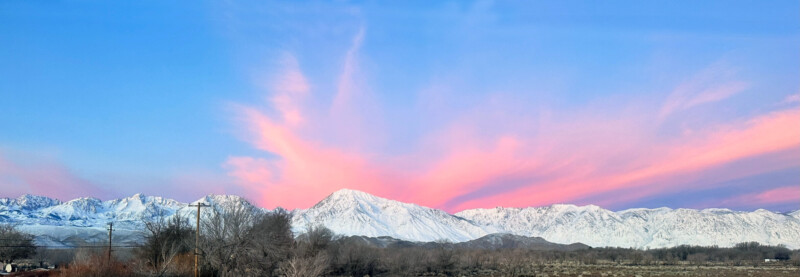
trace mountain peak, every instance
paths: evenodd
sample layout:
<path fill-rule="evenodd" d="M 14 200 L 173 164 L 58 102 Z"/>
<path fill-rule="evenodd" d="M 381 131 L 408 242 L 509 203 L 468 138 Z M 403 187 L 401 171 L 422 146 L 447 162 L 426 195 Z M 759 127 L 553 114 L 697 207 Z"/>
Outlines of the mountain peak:
<path fill-rule="evenodd" d="M 103 201 L 99 199 L 94 197 L 81 197 L 79 198 L 73 199 L 64 203 L 64 204 L 69 205 L 100 205 Z"/>
<path fill-rule="evenodd" d="M 59 200 L 47 197 L 28 194 L 24 194 L 16 199 L 16 204 L 20 206 L 21 208 L 26 209 L 38 209 L 57 205 L 62 203 Z"/>
<path fill-rule="evenodd" d="M 438 239 L 445 238 L 455 241 L 464 241 L 487 234 L 485 230 L 465 220 L 440 210 L 383 198 L 361 191 L 349 189 L 341 189 L 333 193 L 309 209 L 298 211 L 293 219 L 293 229 L 302 231 L 304 227 L 316 224 L 322 224 L 338 234 L 355 234 L 373 237 L 388 236 L 405 240 L 418 241 L 433 241 Z"/>
<path fill-rule="evenodd" d="M 240 196 L 234 195 L 226 195 L 210 194 L 206 196 L 191 203 L 192 205 L 200 203 L 211 205 L 215 209 L 227 210 L 236 207 L 245 207 L 249 208 L 254 207 L 248 200 Z"/>
<path fill-rule="evenodd" d="M 336 191 L 329 195 L 329 197 L 333 197 L 337 198 L 342 197 L 377 197 L 373 195 L 362 191 L 352 189 L 344 188 Z"/>
<path fill-rule="evenodd" d="M 247 201 L 242 197 L 237 195 L 219 194 L 209 194 L 204 197 L 198 200 L 199 201 Z"/>
<path fill-rule="evenodd" d="M 345 188 L 336 191 L 332 193 L 321 201 L 317 203 L 314 207 L 319 207 L 327 204 L 338 203 L 353 203 L 353 204 L 365 202 L 369 202 L 373 203 L 380 202 L 385 202 L 390 201 L 394 202 L 395 201 L 375 196 L 371 194 L 361 191 L 350 189 Z"/>
<path fill-rule="evenodd" d="M 571 204 L 554 204 L 549 207 L 552 209 L 560 210 L 579 211 L 597 211 L 602 210 L 602 208 L 596 205 L 592 205 L 592 204 L 582 206 Z"/>
<path fill-rule="evenodd" d="M 141 193 L 137 193 L 131 196 L 112 200 L 107 201 L 113 203 L 128 203 L 133 202 L 142 203 L 142 204 L 148 201 L 148 197 Z"/>

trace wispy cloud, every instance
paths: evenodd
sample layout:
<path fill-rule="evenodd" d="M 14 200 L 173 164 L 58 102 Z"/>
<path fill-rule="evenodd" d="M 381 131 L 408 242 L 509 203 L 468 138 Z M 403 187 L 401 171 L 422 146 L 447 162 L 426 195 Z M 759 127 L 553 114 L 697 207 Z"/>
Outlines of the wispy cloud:
<path fill-rule="evenodd" d="M 797 94 L 787 95 L 781 103 L 784 104 L 791 104 L 800 103 L 800 93 Z"/>
<path fill-rule="evenodd" d="M 723 62 L 717 62 L 693 76 L 688 80 L 676 87 L 668 97 L 661 109 L 660 116 L 663 118 L 673 113 L 700 105 L 720 101 L 728 98 L 749 88 L 750 83 L 736 79 L 736 69 Z"/>
<path fill-rule="evenodd" d="M 345 56 L 341 72 L 338 80 L 337 91 L 332 107 L 332 113 L 341 112 L 347 110 L 350 103 L 357 96 L 361 89 L 358 84 L 359 81 L 356 77 L 358 69 L 358 55 L 359 51 L 362 46 L 366 30 L 363 24 L 358 30 L 355 36 L 353 37 L 351 45 Z"/>
<path fill-rule="evenodd" d="M 225 165 L 231 176 L 236 177 L 242 186 L 260 195 L 258 203 L 274 206 L 279 204 L 291 207 L 306 206 L 313 204 L 334 188 L 348 187 L 370 191 L 374 191 L 384 185 L 376 175 L 380 172 L 361 155 L 326 146 L 316 141 L 307 140 L 300 137 L 284 125 L 275 122 L 258 111 L 242 106 L 243 123 L 251 128 L 251 141 L 258 149 L 279 155 L 279 158 L 270 159 L 247 157 L 230 157 Z"/>
<path fill-rule="evenodd" d="M 500 194 L 493 197 L 485 197 L 461 204 L 461 208 L 473 206 L 489 206 L 492 202 L 513 206 L 541 205 L 556 202 L 573 202 L 596 195 L 607 195 L 605 199 L 595 199 L 595 203 L 612 206 L 650 196 L 690 189 L 697 184 L 691 181 L 699 179 L 703 172 L 738 161 L 773 153 L 800 149 L 800 132 L 785 132 L 800 120 L 800 111 L 786 110 L 763 115 L 745 122 L 716 126 L 704 132 L 675 138 L 665 141 L 653 141 L 654 137 L 647 137 L 646 133 L 638 134 L 648 139 L 640 142 L 623 140 L 625 135 L 647 130 L 631 125 L 629 131 L 617 133 L 621 140 L 616 143 L 612 137 L 592 136 L 591 132 L 578 134 L 589 138 L 582 142 L 557 144 L 558 153 L 533 155 L 555 164 L 564 164 L 560 173 L 543 179 L 536 179 L 511 194 Z M 747 173 L 753 175 L 792 166 L 800 166 L 800 158 L 778 160 L 779 165 L 766 163 L 750 165 Z M 708 184 L 740 177 L 739 172 L 729 172 L 712 180 L 705 179 Z M 608 196 L 610 191 L 627 190 L 625 194 Z M 516 193 L 527 197 L 514 197 Z M 529 172 L 539 172 L 533 167 Z M 566 157 L 579 157 L 572 160 Z M 564 147 L 575 147 L 571 150 Z"/>
<path fill-rule="evenodd" d="M 273 93 L 271 100 L 275 108 L 279 111 L 284 122 L 291 126 L 296 126 L 300 124 L 304 121 L 300 106 L 310 90 L 310 85 L 301 70 L 298 61 L 294 55 L 287 53 L 281 58 L 281 70 L 279 75 L 275 76 L 267 86 Z"/>
<path fill-rule="evenodd" d="M 0 151 L 0 185 L 3 189 L 2 195 L 6 197 L 15 197 L 24 194 L 31 194 L 40 195 L 67 200 L 88 195 L 100 197 L 106 196 L 108 192 L 95 184 L 77 175 L 66 166 L 56 161 L 22 153 L 24 161 L 20 161 L 12 158 Z"/>
<path fill-rule="evenodd" d="M 785 187 L 780 187 L 758 192 L 740 195 L 715 202 L 713 205 L 720 206 L 725 206 L 744 207 L 755 208 L 762 207 L 766 205 L 793 203 L 795 204 L 800 203 L 800 186 L 789 186 Z"/>
<path fill-rule="evenodd" d="M 247 131 L 247 140 L 256 148 L 274 157 L 232 156 L 223 165 L 243 188 L 257 196 L 256 201 L 265 206 L 307 207 L 339 188 L 353 188 L 396 199 L 454 211 L 475 207 L 543 205 L 560 202 L 580 202 L 588 199 L 609 206 L 617 206 L 643 198 L 692 188 L 700 178 L 711 183 L 800 165 L 800 159 L 789 157 L 750 166 L 747 171 L 715 175 L 712 181 L 702 173 L 752 158 L 800 150 L 800 132 L 788 132 L 800 119 L 800 109 L 781 109 L 728 120 L 677 132 L 661 125 L 682 118 L 667 118 L 671 113 L 723 100 L 747 89 L 749 84 L 736 78 L 734 68 L 721 63 L 711 65 L 674 89 L 665 103 L 652 106 L 652 99 L 631 98 L 618 102 L 598 102 L 567 110 L 548 109 L 544 112 L 513 112 L 507 110 L 521 105 L 513 99 L 488 95 L 486 105 L 467 111 L 417 138 L 416 146 L 402 154 L 389 154 L 381 150 L 386 144 L 370 145 L 362 141 L 382 141 L 381 126 L 363 124 L 363 120 L 373 120 L 380 113 L 365 113 L 369 103 L 362 75 L 358 71 L 358 56 L 366 35 L 363 26 L 355 33 L 348 50 L 344 53 L 334 96 L 328 105 L 329 113 L 312 111 L 299 104 L 302 100 L 317 101 L 324 99 L 310 85 L 298 62 L 282 68 L 272 80 L 270 93 L 281 100 L 271 102 L 278 116 L 252 105 L 234 105 L 241 127 Z M 448 101 L 439 98 L 435 103 L 422 103 L 425 110 L 447 109 Z M 309 123 L 303 130 L 295 128 L 297 122 Z M 626 195 L 608 196 L 618 191 L 625 191 Z"/>

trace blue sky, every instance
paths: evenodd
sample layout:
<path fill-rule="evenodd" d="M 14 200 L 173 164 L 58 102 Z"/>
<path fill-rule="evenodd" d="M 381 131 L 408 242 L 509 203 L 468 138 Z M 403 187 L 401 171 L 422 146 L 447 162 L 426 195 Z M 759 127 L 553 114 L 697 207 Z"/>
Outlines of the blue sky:
<path fill-rule="evenodd" d="M 494 2 L 490 1 L 416 2 L 196 2 L 4 1 L 0 8 L 0 182 L 6 198 L 30 192 L 65 199 L 88 194 L 107 199 L 142 192 L 187 201 L 209 193 L 242 193 L 263 206 L 307 207 L 336 189 L 348 187 L 387 197 L 455 211 L 475 207 L 544 205 L 561 202 L 599 205 L 614 209 L 642 206 L 760 208 L 795 210 L 799 199 L 775 196 L 800 190 L 800 133 L 780 124 L 798 123 L 800 60 L 800 4 L 795 1 L 728 1 Z"/>

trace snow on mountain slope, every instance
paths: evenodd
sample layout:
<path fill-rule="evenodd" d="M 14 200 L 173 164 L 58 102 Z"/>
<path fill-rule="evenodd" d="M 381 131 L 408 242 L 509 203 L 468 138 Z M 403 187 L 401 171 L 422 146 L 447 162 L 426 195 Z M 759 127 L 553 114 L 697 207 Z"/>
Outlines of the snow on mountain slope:
<path fill-rule="evenodd" d="M 481 226 L 489 226 L 497 228 L 502 232 L 531 237 L 541 237 L 551 242 L 564 243 L 570 243 L 581 242 L 592 246 L 607 245 L 616 246 L 614 241 L 601 241 L 607 237 L 599 237 L 595 234 L 602 230 L 620 235 L 620 231 L 625 229 L 623 220 L 615 213 L 592 205 L 580 207 L 572 205 L 564 205 L 558 204 L 547 207 L 527 208 L 505 208 L 465 210 L 455 215 L 471 220 Z M 632 236 L 625 236 L 628 245 L 637 245 L 642 243 L 646 238 Z"/>
<path fill-rule="evenodd" d="M 143 226 L 145 221 L 151 221 L 163 216 L 169 217 L 179 214 L 191 222 L 196 216 L 195 209 L 188 204 L 165 198 L 137 194 L 130 197 L 105 201 L 94 198 L 79 198 L 62 203 L 57 200 L 39 196 L 24 195 L 16 199 L 0 198 L 0 222 L 6 222 L 18 224 L 20 229 L 37 236 L 37 244 L 53 246 L 76 245 L 107 240 L 107 224 L 113 222 L 115 228 L 114 237 L 123 242 L 135 242 L 140 241 L 143 235 Z M 211 204 L 215 208 L 222 209 L 239 204 L 250 204 L 239 196 L 225 195 L 209 195 L 194 202 L 202 202 Z"/>
<path fill-rule="evenodd" d="M 187 205 L 174 200 L 158 197 L 147 196 L 140 194 L 136 194 L 130 197 L 108 201 L 104 203 L 104 211 L 106 216 L 118 220 L 142 220 L 153 219 L 160 216 L 169 216 Z"/>
<path fill-rule="evenodd" d="M 72 247 L 82 245 L 100 244 L 105 245 L 107 242 L 108 236 L 107 226 L 87 226 L 85 227 L 77 226 L 49 225 L 32 224 L 28 225 L 22 225 L 18 226 L 19 230 L 31 234 L 35 235 L 35 244 L 40 246 L 57 247 Z M 133 229 L 129 228 L 117 228 L 116 223 L 115 226 L 112 240 L 115 245 L 127 245 L 140 242 L 144 234 L 143 230 L 138 228 Z"/>
<path fill-rule="evenodd" d="M 754 241 L 771 245 L 784 244 L 794 248 L 800 248 L 800 221 L 797 217 L 761 210 L 750 212 L 737 212 L 725 209 L 708 209 L 702 210 L 661 208 L 657 209 L 633 209 L 614 212 L 594 206 L 553 205 L 548 207 L 478 209 L 461 211 L 455 215 L 471 220 L 481 226 L 490 226 L 512 234 L 535 237 L 541 237 L 549 241 L 559 243 L 571 243 L 580 242 L 592 246 L 608 246 L 650 248 L 675 246 L 680 244 L 732 246 L 739 242 Z"/>
<path fill-rule="evenodd" d="M 223 211 L 234 207 L 240 205 L 245 206 L 248 208 L 254 208 L 260 211 L 269 211 L 265 209 L 259 208 L 254 206 L 248 201 L 242 197 L 234 195 L 208 195 L 196 201 L 192 202 L 192 204 L 203 203 L 208 204 L 213 207 L 217 210 Z"/>
<path fill-rule="evenodd" d="M 400 239 L 415 241 L 432 241 L 442 239 L 458 242 L 470 240 L 494 232 L 492 227 L 482 228 L 477 226 L 466 220 L 459 218 L 440 210 L 420 206 L 381 198 L 359 191 L 345 189 L 335 192 L 309 209 L 296 211 L 293 220 L 293 227 L 296 232 L 302 232 L 311 224 L 321 224 L 338 234 L 349 235 L 360 235 L 373 237 L 384 236 L 389 236 Z"/>
<path fill-rule="evenodd" d="M 136 225 L 140 221 L 153 219 L 162 216 L 171 216 L 178 210 L 187 205 L 177 201 L 160 197 L 145 196 L 141 194 L 137 194 L 130 197 L 106 201 L 105 202 L 95 198 L 78 198 L 67 202 L 38 209 L 21 209 L 27 212 L 29 216 L 21 220 L 23 224 L 65 225 L 74 226 L 97 226 L 104 225 L 109 222 L 118 222 Z"/>
<path fill-rule="evenodd" d="M 73 225 L 90 226 L 92 221 L 102 218 L 102 214 L 97 213 L 103 211 L 103 202 L 96 198 L 79 198 L 57 205 L 48 207 L 40 210 L 39 213 L 45 220 L 60 221 L 69 221 Z"/>
<path fill-rule="evenodd" d="M 0 209 L 2 209 L 10 207 L 14 207 L 20 209 L 38 209 L 52 206 L 57 205 L 62 203 L 59 200 L 41 196 L 37 196 L 28 194 L 25 194 L 15 199 L 5 198 L 0 198 Z"/>
<path fill-rule="evenodd" d="M 7 221 L 18 222 L 33 216 L 25 212 L 28 211 L 49 207 L 61 204 L 60 200 L 53 199 L 51 198 L 26 194 L 15 199 L 11 198 L 0 198 L 0 222 Z"/>

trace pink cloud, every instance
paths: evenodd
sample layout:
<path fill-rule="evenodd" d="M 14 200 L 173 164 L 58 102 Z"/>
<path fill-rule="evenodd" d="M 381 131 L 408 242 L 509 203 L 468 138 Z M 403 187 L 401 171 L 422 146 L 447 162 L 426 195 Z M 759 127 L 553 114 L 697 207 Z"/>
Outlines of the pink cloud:
<path fill-rule="evenodd" d="M 380 190 L 384 184 L 378 176 L 380 171 L 368 162 L 364 157 L 357 154 L 326 147 L 299 137 L 290 129 L 283 125 L 276 123 L 256 110 L 242 107 L 243 123 L 251 128 L 251 141 L 258 149 L 278 154 L 279 158 L 271 159 L 244 157 L 231 157 L 225 164 L 231 176 L 237 178 L 245 188 L 261 194 L 257 201 L 269 205 L 283 204 L 289 207 L 306 206 L 315 203 L 331 192 L 332 187 L 340 188 L 344 187 L 372 191 Z"/>
<path fill-rule="evenodd" d="M 800 186 L 789 186 L 785 187 L 774 188 L 764 191 L 740 195 L 722 200 L 711 204 L 712 205 L 726 206 L 731 205 L 749 207 L 760 207 L 766 205 L 776 204 L 795 203 L 795 204 L 800 203 Z"/>
<path fill-rule="evenodd" d="M 16 197 L 23 194 L 32 194 L 46 196 L 66 200 L 89 195 L 94 196 L 102 196 L 106 195 L 106 191 L 100 188 L 95 184 L 74 174 L 69 168 L 57 162 L 39 158 L 27 154 L 24 158 L 25 162 L 14 160 L 5 155 L 0 150 L 0 185 L 3 189 L 2 195 L 5 197 Z"/>
<path fill-rule="evenodd" d="M 556 175 L 553 179 L 539 180 L 511 194 L 506 194 L 477 199 L 453 208 L 460 209 L 471 207 L 489 207 L 498 203 L 510 206 L 542 205 L 557 202 L 573 202 L 593 195 L 616 190 L 636 188 L 636 192 L 617 196 L 604 202 L 594 204 L 609 204 L 636 200 L 646 196 L 686 189 L 691 180 L 698 178 L 697 174 L 721 166 L 748 158 L 779 152 L 796 151 L 800 148 L 800 132 L 790 132 L 800 120 L 800 110 L 784 110 L 757 117 L 744 123 L 732 124 L 674 140 L 650 145 L 632 145 L 629 149 L 612 141 L 595 141 L 595 145 L 603 145 L 618 149 L 607 153 L 586 151 L 577 144 L 575 151 L 564 151 L 565 156 L 579 152 L 585 165 L 568 164 L 568 170 L 562 175 Z M 791 166 L 800 166 L 800 159 L 791 157 L 787 159 L 781 159 L 777 165 L 769 164 L 750 165 L 748 174 L 756 174 Z M 612 162 L 608 157 L 616 154 L 630 157 L 629 161 L 617 162 L 613 168 L 600 168 L 605 164 Z M 730 172 L 718 178 L 722 181 L 730 178 L 744 177 L 737 172 Z M 548 160 L 557 161 L 559 157 L 548 157 Z M 526 197 L 518 197 L 514 195 L 526 195 Z"/>
<path fill-rule="evenodd" d="M 744 200 L 743 203 L 759 204 L 778 203 L 800 203 L 800 186 L 791 186 L 789 187 L 785 187 L 773 189 L 759 193 L 751 197 L 747 197 L 747 199 L 752 199 L 752 201 Z"/>
<path fill-rule="evenodd" d="M 616 204 L 635 201 L 644 197 L 689 189 L 695 180 L 721 181 L 793 166 L 800 166 L 800 159 L 790 155 L 771 156 L 776 153 L 793 153 L 800 150 L 800 132 L 792 132 L 800 120 L 800 109 L 786 109 L 675 132 L 665 131 L 661 124 L 670 120 L 663 116 L 679 110 L 724 99 L 745 89 L 749 85 L 733 78 L 731 71 L 719 66 L 712 66 L 687 83 L 678 86 L 661 109 L 647 105 L 648 101 L 625 99 L 630 109 L 618 109 L 619 103 L 599 103 L 572 111 L 535 113 L 506 112 L 507 108 L 518 106 L 501 97 L 490 97 L 489 105 L 470 111 L 421 137 L 415 148 L 402 154 L 388 154 L 361 141 L 381 141 L 382 132 L 360 121 L 368 116 L 361 110 L 368 91 L 350 82 L 355 76 L 355 58 L 365 36 L 361 28 L 347 53 L 329 114 L 310 111 L 298 103 L 303 98 L 289 97 L 273 103 L 275 110 L 284 112 L 283 106 L 292 107 L 293 115 L 309 124 L 300 129 L 282 112 L 280 116 L 270 116 L 268 111 L 245 105 L 234 105 L 247 141 L 266 154 L 262 157 L 235 156 L 228 159 L 224 165 L 230 175 L 262 205 L 268 207 L 307 208 L 337 189 L 352 188 L 395 199 L 453 211 L 477 207 L 542 205 L 573 202 L 617 191 L 627 191 L 625 195 L 595 200 L 601 203 Z M 771 161 L 750 166 L 745 171 L 704 174 L 735 162 L 762 156 L 770 157 Z M 294 75 L 292 83 L 308 84 L 298 65 L 284 70 L 279 76 Z M 308 99 L 315 99 L 309 86 L 297 85 Z M 424 103 L 425 110 L 437 111 L 436 104 Z"/>

